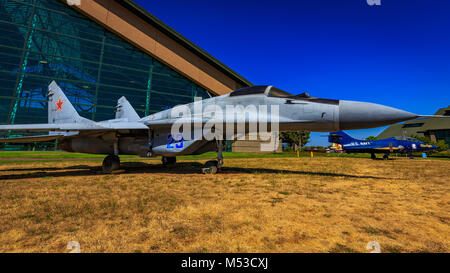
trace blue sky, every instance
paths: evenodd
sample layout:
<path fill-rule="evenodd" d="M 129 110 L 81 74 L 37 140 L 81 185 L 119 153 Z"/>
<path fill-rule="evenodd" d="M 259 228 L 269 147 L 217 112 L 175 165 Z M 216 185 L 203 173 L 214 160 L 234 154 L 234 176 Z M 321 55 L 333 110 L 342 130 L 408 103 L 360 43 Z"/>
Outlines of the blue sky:
<path fill-rule="evenodd" d="M 450 105 L 450 0 L 381 0 L 381 6 L 369 6 L 365 0 L 293 0 L 289 1 L 243 0 L 196 0 L 186 1 L 176 0 L 152 1 L 134 0 L 141 6 L 196 44 L 253 83 L 273 85 L 295 94 L 306 91 L 317 97 L 365 101 L 383 104 L 420 114 L 433 114 L 440 108 Z M 362 138 L 380 133 L 384 128 L 348 131 L 352 136 Z M 319 137 L 325 133 L 313 133 L 310 145 L 328 145 L 326 138 Z"/>

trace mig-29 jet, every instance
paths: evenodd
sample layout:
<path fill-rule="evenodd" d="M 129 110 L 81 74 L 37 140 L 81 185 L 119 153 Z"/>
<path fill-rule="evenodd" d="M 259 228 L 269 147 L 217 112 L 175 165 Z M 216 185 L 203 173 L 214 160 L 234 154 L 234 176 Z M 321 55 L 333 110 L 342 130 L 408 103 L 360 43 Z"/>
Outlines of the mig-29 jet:
<path fill-rule="evenodd" d="M 48 124 L 0 125 L 0 131 L 37 131 L 48 132 L 48 134 L 37 136 L 1 139 L 0 142 L 18 142 L 16 143 L 59 140 L 59 148 L 65 151 L 94 154 L 104 154 L 103 171 L 109 173 L 119 168 L 120 164 L 119 155 L 138 155 L 143 157 L 162 156 L 162 164 L 175 164 L 176 156 L 183 155 L 199 154 L 212 151 L 217 152 L 217 160 L 208 161 L 203 169 L 203 173 L 214 173 L 222 167 L 223 160 L 224 137 L 237 127 L 243 125 L 247 130 L 252 123 L 260 123 L 262 118 L 271 125 L 275 131 L 310 131 L 325 132 L 378 127 L 421 117 L 416 114 L 377 104 L 353 101 L 315 98 L 305 93 L 294 95 L 272 86 L 255 86 L 239 89 L 227 94 L 181 105 L 191 113 L 185 115 L 173 114 L 178 106 L 140 118 L 129 102 L 123 97 L 118 100 L 115 119 L 97 122 L 81 117 L 76 111 L 56 82 L 52 81 L 48 88 Z M 188 136 L 183 132 L 183 137 L 175 137 L 172 132 L 172 127 L 181 122 L 189 122 L 195 125 Z M 220 121 L 226 120 L 226 124 L 219 130 L 213 126 L 214 138 L 205 138 L 199 131 L 215 120 Z M 228 106 L 241 106 L 251 113 L 233 114 L 231 121 L 226 111 L 210 110 L 219 108 L 224 109 Z M 276 114 L 253 115 L 257 108 L 251 105 L 258 105 L 261 109 L 265 107 L 279 110 Z M 195 112 L 196 108 L 200 108 L 201 115 Z M 230 134 L 235 138 L 237 134 Z"/>

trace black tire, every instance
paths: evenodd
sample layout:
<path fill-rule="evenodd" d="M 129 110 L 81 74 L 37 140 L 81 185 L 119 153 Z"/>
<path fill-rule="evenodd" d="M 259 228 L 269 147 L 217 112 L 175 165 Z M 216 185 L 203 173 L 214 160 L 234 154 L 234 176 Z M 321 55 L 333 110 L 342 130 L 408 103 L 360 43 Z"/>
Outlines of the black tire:
<path fill-rule="evenodd" d="M 205 174 L 216 174 L 219 170 L 218 165 L 218 161 L 216 160 L 211 160 L 206 162 L 202 171 Z"/>
<path fill-rule="evenodd" d="M 386 153 L 384 156 L 383 154 L 383 159 L 386 160 L 388 160 L 388 155 Z"/>
<path fill-rule="evenodd" d="M 108 174 L 115 170 L 119 169 L 120 167 L 120 159 L 118 156 L 112 155 L 108 155 L 103 161 L 102 167 L 103 171 L 103 172 Z"/>
<path fill-rule="evenodd" d="M 371 155 L 371 159 L 375 160 L 376 158 L 376 156 L 373 152 Z"/>
<path fill-rule="evenodd" d="M 175 165 L 176 163 L 176 157 L 164 157 L 163 155 L 162 160 L 162 164 L 166 166 L 171 165 Z"/>

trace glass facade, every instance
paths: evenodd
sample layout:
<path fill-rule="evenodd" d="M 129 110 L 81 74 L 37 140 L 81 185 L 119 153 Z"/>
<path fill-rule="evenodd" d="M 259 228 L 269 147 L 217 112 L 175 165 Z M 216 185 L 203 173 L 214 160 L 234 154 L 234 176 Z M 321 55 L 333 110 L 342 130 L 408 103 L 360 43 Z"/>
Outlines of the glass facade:
<path fill-rule="evenodd" d="M 98 121 L 114 118 L 117 99 L 125 95 L 141 117 L 156 112 L 181 104 L 191 102 L 195 96 L 204 98 L 209 97 L 208 92 L 181 75 L 74 10 L 59 0 L 0 0 L 0 124 L 47 123 L 47 109 L 46 94 L 48 85 L 53 79 L 59 84 L 81 116 Z"/>
<path fill-rule="evenodd" d="M 431 134 L 434 134 L 436 138 L 436 140 L 444 140 L 450 147 L 450 130 L 437 130 L 435 131 L 431 131 Z"/>
<path fill-rule="evenodd" d="M 401 127 L 404 128 L 412 128 L 421 127 L 425 124 L 423 123 L 412 123 L 408 124 L 405 124 Z"/>

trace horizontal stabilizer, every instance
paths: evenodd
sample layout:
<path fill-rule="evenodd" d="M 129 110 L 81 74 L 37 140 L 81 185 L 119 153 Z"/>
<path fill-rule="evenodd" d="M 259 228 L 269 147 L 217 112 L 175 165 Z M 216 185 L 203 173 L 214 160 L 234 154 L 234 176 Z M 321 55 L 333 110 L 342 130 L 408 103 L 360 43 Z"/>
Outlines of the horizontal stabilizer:
<path fill-rule="evenodd" d="M 0 139 L 0 143 L 27 143 L 34 142 L 51 141 L 62 138 L 65 136 L 63 135 L 44 135 L 40 136 L 21 137 L 9 138 L 2 138 Z"/>
<path fill-rule="evenodd" d="M 176 123 L 181 124 L 204 124 L 208 122 L 212 124 L 213 123 L 221 123 L 224 121 L 220 119 L 215 120 L 215 119 L 208 118 L 192 117 L 181 117 L 183 118 L 169 119 L 161 119 L 153 120 L 149 119 L 144 121 L 144 124 L 150 127 L 166 127 L 171 126 Z"/>

